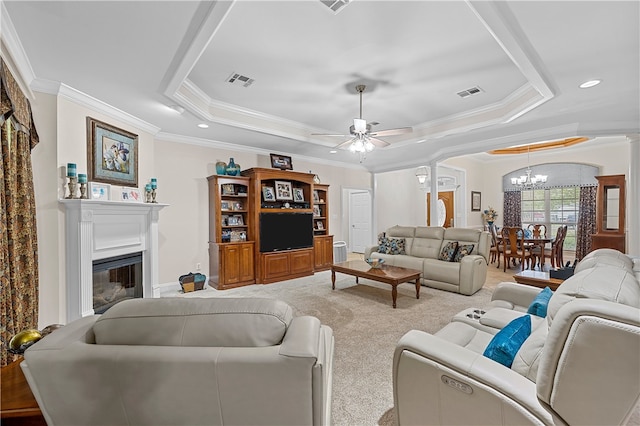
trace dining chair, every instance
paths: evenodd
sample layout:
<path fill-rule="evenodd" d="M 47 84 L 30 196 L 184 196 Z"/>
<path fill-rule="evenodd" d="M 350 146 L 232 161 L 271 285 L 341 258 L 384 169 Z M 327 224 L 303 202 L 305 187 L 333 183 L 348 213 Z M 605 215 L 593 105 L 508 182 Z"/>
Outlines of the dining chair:
<path fill-rule="evenodd" d="M 494 264 L 497 259 L 499 269 L 500 261 L 499 250 L 499 246 L 496 228 L 492 225 L 488 225 L 488 230 L 491 236 L 491 245 L 490 250 L 489 263 Z"/>
<path fill-rule="evenodd" d="M 506 268 L 511 259 L 519 259 L 520 261 L 522 270 L 525 270 L 525 264 L 529 264 L 531 260 L 531 252 L 525 248 L 524 239 L 525 237 L 523 229 L 518 227 L 502 227 L 502 233 L 501 248 L 504 259 L 503 272 L 506 272 Z"/>
<path fill-rule="evenodd" d="M 527 228 L 528 229 L 532 232 L 533 237 L 539 238 L 540 237 L 545 237 L 546 239 L 547 234 L 547 230 L 546 225 L 542 224 L 529 224 Z"/>
<path fill-rule="evenodd" d="M 558 228 L 556 236 L 549 249 L 545 248 L 545 257 L 549 257 L 551 260 L 551 265 L 553 268 L 560 267 L 563 265 L 563 246 L 567 231 L 568 227 L 567 225 L 563 225 Z"/>

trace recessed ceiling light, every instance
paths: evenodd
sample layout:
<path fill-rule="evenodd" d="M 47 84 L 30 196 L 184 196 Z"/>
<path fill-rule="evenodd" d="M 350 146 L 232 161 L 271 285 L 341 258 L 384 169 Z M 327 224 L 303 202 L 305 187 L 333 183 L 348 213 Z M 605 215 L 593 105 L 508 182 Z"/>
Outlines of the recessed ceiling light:
<path fill-rule="evenodd" d="M 585 82 L 579 85 L 581 86 L 578 87 L 585 89 L 583 88 L 588 88 L 593 87 L 601 83 L 601 80 L 597 79 L 593 79 L 595 80 L 590 80 Z"/>
<path fill-rule="evenodd" d="M 184 113 L 185 109 L 185 108 L 179 105 L 170 105 L 169 108 L 174 111 L 180 114 Z"/>
<path fill-rule="evenodd" d="M 329 151 L 331 153 L 329 154 L 333 154 L 337 153 L 337 150 L 333 150 Z"/>
<path fill-rule="evenodd" d="M 209 125 L 204 123 L 202 123 L 198 124 L 199 129 L 200 128 L 203 128 L 204 129 L 209 127 Z"/>
<path fill-rule="evenodd" d="M 418 144 L 426 142 L 426 139 L 423 139 L 416 141 L 416 144 Z"/>

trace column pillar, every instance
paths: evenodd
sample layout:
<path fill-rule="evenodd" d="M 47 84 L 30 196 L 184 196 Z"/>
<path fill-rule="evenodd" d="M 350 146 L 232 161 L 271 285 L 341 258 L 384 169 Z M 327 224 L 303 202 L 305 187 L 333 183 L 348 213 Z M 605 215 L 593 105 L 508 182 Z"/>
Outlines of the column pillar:
<path fill-rule="evenodd" d="M 627 253 L 636 256 L 640 256 L 640 160 L 640 134 L 626 135 L 629 142 L 629 149 L 630 155 L 627 187 L 626 214 L 626 229 Z"/>
<path fill-rule="evenodd" d="M 431 161 L 428 166 L 430 170 L 430 209 L 429 213 L 430 221 L 429 226 L 437 226 L 438 214 L 438 178 L 437 161 Z"/>

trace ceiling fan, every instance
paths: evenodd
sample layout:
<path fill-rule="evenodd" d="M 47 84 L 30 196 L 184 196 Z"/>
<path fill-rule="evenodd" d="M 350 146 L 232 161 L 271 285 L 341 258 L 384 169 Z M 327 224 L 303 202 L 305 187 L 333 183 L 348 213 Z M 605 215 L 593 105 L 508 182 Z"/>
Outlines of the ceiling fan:
<path fill-rule="evenodd" d="M 360 99 L 360 113 L 359 118 L 354 118 L 353 123 L 349 128 L 349 135 L 339 134 L 312 134 L 319 136 L 335 136 L 344 137 L 351 136 L 350 139 L 336 146 L 337 149 L 343 149 L 348 147 L 350 151 L 357 153 L 363 153 L 372 151 L 376 147 L 387 147 L 390 143 L 378 138 L 381 137 L 411 133 L 413 128 L 406 127 L 376 131 L 372 132 L 372 127 L 380 123 L 372 122 L 368 123 L 362 116 L 362 93 L 366 90 L 366 85 L 357 85 L 355 90 L 359 93 Z"/>

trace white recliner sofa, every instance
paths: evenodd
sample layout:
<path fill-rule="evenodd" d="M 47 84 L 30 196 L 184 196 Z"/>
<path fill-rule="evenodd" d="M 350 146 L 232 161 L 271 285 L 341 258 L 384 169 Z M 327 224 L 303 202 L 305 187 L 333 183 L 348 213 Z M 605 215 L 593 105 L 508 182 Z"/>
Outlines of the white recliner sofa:
<path fill-rule="evenodd" d="M 632 259 L 613 250 L 603 249 L 591 253 L 579 263 L 574 275 L 562 283 L 548 301 L 546 318 L 531 316 L 531 332 L 513 358 L 511 368 L 483 355 L 486 349 L 511 319 L 522 317 L 541 289 L 513 283 L 501 283 L 488 306 L 461 313 L 434 335 L 415 330 L 408 332 L 398 343 L 394 354 L 393 373 L 395 409 L 399 425 L 428 424 L 453 424 L 512 425 L 518 424 L 563 425 L 608 425 L 625 424 L 640 399 L 640 259 Z"/>
<path fill-rule="evenodd" d="M 332 372 L 334 342 L 332 330 L 311 316 L 293 317 L 291 307 L 282 301 L 254 298 L 169 298 L 165 299 L 137 299 L 120 302 L 103 314 L 77 320 L 48 335 L 27 350 L 21 366 L 47 423 L 51 425 L 322 425 L 330 424 Z"/>
<path fill-rule="evenodd" d="M 488 259 L 491 245 L 491 237 L 489 233 L 478 229 L 460 228 L 426 227 L 401 226 L 397 225 L 386 230 L 383 237 L 393 242 L 394 247 L 401 247 L 396 251 L 385 250 L 380 244 L 365 248 L 364 258 L 375 258 L 384 259 L 386 265 L 397 266 L 420 270 L 422 274 L 420 280 L 422 285 L 438 289 L 455 292 L 466 295 L 472 295 L 482 288 L 486 279 Z M 445 247 L 451 243 L 457 243 L 458 247 L 473 248 L 462 256 L 457 252 L 457 258 L 449 260 L 441 260 L 440 255 Z"/>

